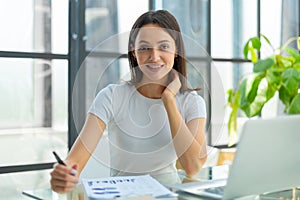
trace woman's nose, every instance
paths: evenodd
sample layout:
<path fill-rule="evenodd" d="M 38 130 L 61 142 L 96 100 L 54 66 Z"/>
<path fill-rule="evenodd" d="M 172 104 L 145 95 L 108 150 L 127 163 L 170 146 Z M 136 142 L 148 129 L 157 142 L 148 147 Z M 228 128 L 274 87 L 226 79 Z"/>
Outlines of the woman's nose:
<path fill-rule="evenodd" d="M 160 54 L 158 49 L 152 48 L 149 55 L 149 60 L 154 61 L 152 62 L 159 60 L 160 58 Z"/>

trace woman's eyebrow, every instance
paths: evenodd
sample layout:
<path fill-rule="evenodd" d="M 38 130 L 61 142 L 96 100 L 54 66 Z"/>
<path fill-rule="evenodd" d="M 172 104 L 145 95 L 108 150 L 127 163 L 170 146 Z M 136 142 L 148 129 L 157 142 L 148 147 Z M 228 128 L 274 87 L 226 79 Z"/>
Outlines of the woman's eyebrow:
<path fill-rule="evenodd" d="M 157 43 L 166 43 L 164 42 L 169 43 L 172 41 L 166 40 L 162 40 Z"/>
<path fill-rule="evenodd" d="M 168 40 L 161 40 L 156 43 L 165 43 L 165 42 L 169 43 L 172 41 Z M 139 44 L 142 43 L 150 44 L 151 43 L 145 40 L 141 40 L 138 42 Z"/>
<path fill-rule="evenodd" d="M 141 40 L 137 43 L 141 44 L 139 43 L 143 43 L 150 44 L 150 43 L 144 40 Z"/>

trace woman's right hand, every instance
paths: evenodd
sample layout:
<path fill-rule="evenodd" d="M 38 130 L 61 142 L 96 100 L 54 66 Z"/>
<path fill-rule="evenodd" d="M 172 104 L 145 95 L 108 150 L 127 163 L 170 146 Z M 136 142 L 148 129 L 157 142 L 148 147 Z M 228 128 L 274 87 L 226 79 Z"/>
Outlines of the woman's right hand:
<path fill-rule="evenodd" d="M 74 173 L 76 172 L 78 167 L 77 165 L 73 165 L 72 167 L 68 166 L 66 166 L 56 163 L 53 168 L 53 169 L 50 174 L 51 176 L 50 182 L 52 190 L 58 193 L 66 193 L 72 191 L 72 190 L 78 182 L 79 177 L 78 173 Z"/>

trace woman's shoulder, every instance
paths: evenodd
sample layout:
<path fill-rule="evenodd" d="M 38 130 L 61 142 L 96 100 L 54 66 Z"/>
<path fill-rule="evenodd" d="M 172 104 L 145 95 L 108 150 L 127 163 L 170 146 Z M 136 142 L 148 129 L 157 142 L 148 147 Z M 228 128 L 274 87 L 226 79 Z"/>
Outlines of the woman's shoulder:
<path fill-rule="evenodd" d="M 100 92 L 103 91 L 112 91 L 110 92 L 117 90 L 123 91 L 126 90 L 131 90 L 134 86 L 129 82 L 122 82 L 118 83 L 108 84 L 107 86 L 100 90 Z"/>
<path fill-rule="evenodd" d="M 126 95 L 130 94 L 130 93 L 133 89 L 131 88 L 135 87 L 130 84 L 125 82 L 121 82 L 123 83 L 119 83 L 109 84 L 103 88 L 98 91 L 95 96 L 95 99 L 99 101 L 104 101 L 102 100 L 107 99 L 108 101 L 125 98 Z"/>

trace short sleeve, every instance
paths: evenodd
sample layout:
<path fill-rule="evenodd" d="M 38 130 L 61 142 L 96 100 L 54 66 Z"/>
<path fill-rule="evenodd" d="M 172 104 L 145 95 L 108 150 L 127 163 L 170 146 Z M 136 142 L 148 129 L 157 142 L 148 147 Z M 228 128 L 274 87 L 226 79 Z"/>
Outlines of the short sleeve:
<path fill-rule="evenodd" d="M 193 119 L 198 118 L 205 118 L 207 117 L 206 110 L 206 104 L 203 98 L 195 92 L 190 92 L 187 96 L 184 106 L 185 114 L 185 121 L 187 122 Z"/>
<path fill-rule="evenodd" d="M 113 85 L 108 85 L 108 86 L 101 90 L 96 96 L 93 102 L 88 111 L 88 113 L 91 113 L 97 116 L 98 117 L 106 124 L 111 120 L 113 115 L 112 106 L 112 99 L 113 89 Z"/>

